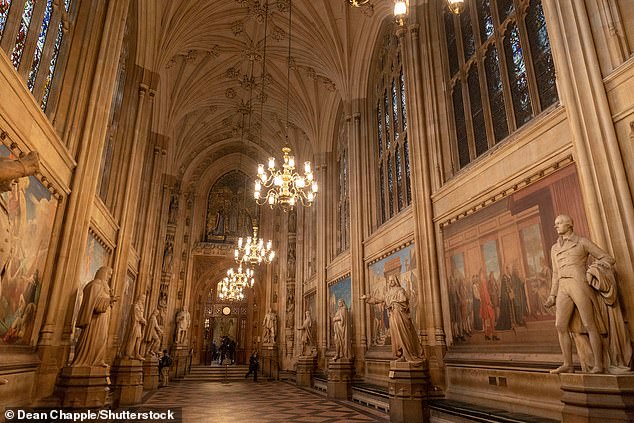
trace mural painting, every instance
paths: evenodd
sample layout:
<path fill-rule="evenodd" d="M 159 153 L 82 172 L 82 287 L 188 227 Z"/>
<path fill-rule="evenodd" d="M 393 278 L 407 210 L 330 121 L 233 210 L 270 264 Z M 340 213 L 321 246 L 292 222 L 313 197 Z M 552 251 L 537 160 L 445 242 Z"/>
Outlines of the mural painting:
<path fill-rule="evenodd" d="M 252 225 L 256 223 L 257 211 L 257 205 L 248 194 L 248 188 L 252 186 L 252 180 L 242 172 L 236 171 L 231 171 L 219 178 L 213 186 L 208 195 L 205 238 L 206 242 L 234 243 L 238 237 L 244 237 L 252 235 Z"/>
<path fill-rule="evenodd" d="M 329 333 L 330 345 L 334 347 L 334 333 L 332 329 L 333 326 L 332 321 L 338 309 L 338 300 L 343 299 L 348 309 L 349 315 L 351 316 L 352 293 L 351 292 L 351 279 L 349 275 L 343 279 L 329 285 L 328 294 L 329 320 Z"/>
<path fill-rule="evenodd" d="M 405 290 L 410 300 L 410 309 L 412 321 L 416 322 L 418 290 L 418 283 L 415 271 L 416 267 L 415 246 L 412 244 L 370 265 L 369 270 L 369 285 L 370 289 L 369 296 L 379 299 L 384 298 L 387 287 L 387 278 L 393 275 L 397 276 L 401 285 Z M 388 314 L 384 303 L 370 304 L 371 335 L 372 333 L 371 345 L 376 346 L 391 345 L 389 327 Z"/>
<path fill-rule="evenodd" d="M 3 222 L 7 225 L 10 238 L 10 247 L 9 256 L 0 274 L 0 344 L 28 344 L 32 333 L 46 260 L 48 255 L 53 225 L 57 207 L 57 202 L 50 192 L 35 176 L 19 178 L 12 183 L 11 190 L 0 194 L 0 209 L 3 215 Z M 0 146 L 0 156 L 16 159 L 5 146 Z"/>
<path fill-rule="evenodd" d="M 447 288 L 453 339 L 454 343 L 508 342 L 529 343 L 556 339 L 554 323 L 555 309 L 542 306 L 549 295 L 551 284 L 550 249 L 558 237 L 553 226 L 556 215 L 567 214 L 574 218 L 575 232 L 583 236 L 588 236 L 588 228 L 575 167 L 571 165 L 484 208 L 479 211 L 444 228 L 444 254 L 448 277 Z"/>

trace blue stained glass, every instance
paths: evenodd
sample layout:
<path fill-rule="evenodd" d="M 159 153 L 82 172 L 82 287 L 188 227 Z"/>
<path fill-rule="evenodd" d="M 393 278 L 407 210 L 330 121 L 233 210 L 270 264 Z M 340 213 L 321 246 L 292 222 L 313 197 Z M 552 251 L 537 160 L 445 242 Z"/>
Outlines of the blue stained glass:
<path fill-rule="evenodd" d="M 39 69 L 40 61 L 48 30 L 52 11 L 52 0 L 47 0 L 47 4 L 42 24 L 34 53 L 33 61 L 27 82 L 29 90 L 33 91 L 34 86 L 36 77 Z"/>
<path fill-rule="evenodd" d="M 494 28 L 493 21 L 490 9 L 490 0 L 477 0 L 477 9 L 479 21 L 480 30 L 480 34 L 482 42 L 488 39 L 494 32 Z"/>
<path fill-rule="evenodd" d="M 461 13 L 459 17 L 462 31 L 464 60 L 467 61 L 475 52 L 475 39 L 472 26 L 470 15 L 466 10 L 465 12 Z"/>
<path fill-rule="evenodd" d="M 544 109 L 557 101 L 558 97 L 556 89 L 555 72 L 547 30 L 541 1 L 537 0 L 531 0 L 528 13 L 526 17 L 526 23 L 533 62 L 533 66 L 537 83 L 541 108 Z"/>
<path fill-rule="evenodd" d="M 407 205 L 411 204 L 411 188 L 410 167 L 409 150 L 408 137 L 406 132 L 403 146 L 406 176 L 406 193 Z"/>
<path fill-rule="evenodd" d="M 382 153 L 382 141 L 383 137 L 382 122 L 381 112 L 380 101 L 378 101 L 377 104 L 377 112 L 378 134 L 378 156 L 381 157 Z"/>
<path fill-rule="evenodd" d="M 13 64 L 16 70 L 18 69 L 24 49 L 29 27 L 33 12 L 34 2 L 33 0 L 26 0 L 17 36 L 16 37 L 15 46 L 12 53 L 11 58 Z"/>
<path fill-rule="evenodd" d="M 64 5 L 66 12 L 68 12 L 70 8 L 71 2 L 71 0 L 64 0 Z"/>
<path fill-rule="evenodd" d="M 518 128 L 531 119 L 532 115 L 532 110 L 525 64 L 517 26 L 512 23 L 508 36 L 505 38 L 504 43 L 506 57 L 509 64 L 508 70 L 516 123 Z"/>
<path fill-rule="evenodd" d="M 396 172 L 397 184 L 396 186 L 397 190 L 397 194 L 398 206 L 399 212 L 403 208 L 404 204 L 403 203 L 403 192 L 402 188 L 403 180 L 403 175 L 401 163 L 401 158 L 400 151 L 397 147 L 395 154 L 395 160 Z"/>
<path fill-rule="evenodd" d="M 58 58 L 62 43 L 63 39 L 63 25 L 61 20 L 58 27 L 58 32 L 56 38 L 53 52 L 49 66 L 49 70 L 44 86 L 44 91 L 43 98 L 41 104 L 41 108 L 44 112 L 47 106 L 51 88 L 52 82 L 56 67 Z"/>
<path fill-rule="evenodd" d="M 389 104 L 387 94 L 387 89 L 384 93 L 383 104 L 383 109 L 385 125 L 385 135 L 386 149 L 390 149 L 391 144 L 390 129 L 390 122 L 389 109 L 390 111 Z"/>
<path fill-rule="evenodd" d="M 491 115 L 493 126 L 495 140 L 496 144 L 509 134 L 505 106 L 505 102 L 499 66 L 499 58 L 496 47 L 492 46 L 486 53 L 485 62 L 485 67 L 489 97 L 489 102 L 491 106 Z"/>
<path fill-rule="evenodd" d="M 403 70 L 401 69 L 399 77 L 400 88 L 401 100 L 401 104 L 403 127 L 403 131 L 407 131 L 407 122 L 406 101 L 405 86 L 404 81 L 404 77 Z"/>
<path fill-rule="evenodd" d="M 0 0 L 0 40 L 2 36 L 2 35 L 6 22 L 9 12 L 11 4 L 11 0 Z"/>
<path fill-rule="evenodd" d="M 398 120 L 398 100 L 395 81 L 393 77 L 391 86 L 392 96 L 392 109 L 394 129 L 394 138 L 397 139 L 399 135 Z"/>
<path fill-rule="evenodd" d="M 387 160 L 387 169 L 388 189 L 389 211 L 390 218 L 394 215 L 394 184 L 392 168 L 392 162 L 391 155 L 388 155 Z"/>

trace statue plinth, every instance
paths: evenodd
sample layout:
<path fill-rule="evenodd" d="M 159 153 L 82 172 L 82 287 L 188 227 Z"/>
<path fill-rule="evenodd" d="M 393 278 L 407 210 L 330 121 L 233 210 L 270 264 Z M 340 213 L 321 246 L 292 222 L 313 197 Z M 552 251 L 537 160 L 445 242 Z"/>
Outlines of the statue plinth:
<path fill-rule="evenodd" d="M 185 376 L 187 372 L 189 350 L 186 344 L 177 344 L 172 347 L 171 355 L 173 359 L 173 364 L 170 370 L 170 377 L 175 378 L 181 378 Z"/>
<path fill-rule="evenodd" d="M 130 405 L 137 404 L 141 402 L 144 387 L 143 370 L 143 362 L 137 359 L 122 358 L 116 361 L 112 368 L 111 372 L 113 377 L 113 398 L 116 405 Z"/>
<path fill-rule="evenodd" d="M 352 378 L 354 371 L 354 363 L 352 359 L 341 358 L 336 361 L 328 361 L 328 377 L 327 392 L 328 398 L 335 399 L 347 400 L 351 399 L 352 393 Z"/>
<path fill-rule="evenodd" d="M 634 422 L 634 374 L 619 375 L 601 374 L 564 373 L 559 375 L 563 393 L 562 398 L 564 405 L 562 412 L 562 422 Z"/>
<path fill-rule="evenodd" d="M 427 398 L 429 383 L 428 367 L 425 361 L 417 362 L 411 362 L 391 361 L 390 366 L 388 387 L 389 391 L 390 419 L 391 423 L 403 423 L 417 421 L 429 422 L 429 415 L 424 415 L 423 401 Z"/>
<path fill-rule="evenodd" d="M 159 359 L 155 356 L 147 356 L 143 364 L 143 389 L 148 391 L 157 389 L 159 385 L 159 376 L 158 365 Z"/>
<path fill-rule="evenodd" d="M 315 356 L 299 356 L 297 361 L 296 380 L 296 385 L 304 387 L 312 387 L 314 369 L 315 365 Z"/>
<path fill-rule="evenodd" d="M 61 406 L 65 408 L 93 408 L 102 407 L 106 405 L 108 401 L 109 388 L 110 382 L 110 367 L 95 366 L 75 367 L 66 366 L 62 370 L 58 378 L 56 390 L 61 398 Z"/>
<path fill-rule="evenodd" d="M 262 372 L 263 376 L 271 380 L 277 380 L 279 372 L 279 366 L 278 349 L 276 344 L 272 343 L 266 343 L 262 345 L 261 352 L 261 364 Z"/>

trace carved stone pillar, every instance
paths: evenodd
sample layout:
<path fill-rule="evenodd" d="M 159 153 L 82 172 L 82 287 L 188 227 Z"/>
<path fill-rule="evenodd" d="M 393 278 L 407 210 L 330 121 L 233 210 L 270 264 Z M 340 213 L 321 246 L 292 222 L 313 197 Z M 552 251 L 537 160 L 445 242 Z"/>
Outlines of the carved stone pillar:
<path fill-rule="evenodd" d="M 604 374 L 598 375 L 569 373 L 560 375 L 561 387 L 563 392 L 562 399 L 564 406 L 562 410 L 562 422 L 566 423 L 599 422 L 634 422 L 634 375 L 608 375 Z"/>
<path fill-rule="evenodd" d="M 263 376 L 271 380 L 277 380 L 279 373 L 279 365 L 278 350 L 277 345 L 272 343 L 262 344 L 261 353 L 261 369 Z"/>
<path fill-rule="evenodd" d="M 107 404 L 110 381 L 110 368 L 98 366 L 86 367 L 72 367 L 68 366 L 63 368 L 59 376 L 56 390 L 57 396 L 61 398 L 61 406 L 67 408 L 90 408 L 101 407 Z"/>
<path fill-rule="evenodd" d="M 153 356 L 147 356 L 145 361 L 143 363 L 143 390 L 152 390 L 157 389 L 159 385 L 158 358 Z"/>
<path fill-rule="evenodd" d="M 315 365 L 315 356 L 300 356 L 297 361 L 296 380 L 296 384 L 299 386 L 312 388 L 313 382 L 313 376 Z"/>
<path fill-rule="evenodd" d="M 407 362 L 391 361 L 390 365 L 389 380 L 388 384 L 389 390 L 390 420 L 392 423 L 425 422 L 429 422 L 429 410 L 424 410 L 424 401 L 427 396 L 429 384 L 430 385 L 427 366 L 425 362 L 420 364 Z"/>
<path fill-rule="evenodd" d="M 144 380 L 143 363 L 139 360 L 126 358 L 117 361 L 113 367 L 111 373 L 114 381 L 112 386 L 114 403 L 119 406 L 137 404 L 141 402 L 144 386 Z"/>
<path fill-rule="evenodd" d="M 337 361 L 328 361 L 328 386 L 327 390 L 328 398 L 343 400 L 350 400 L 352 395 L 352 378 L 354 371 L 354 360 L 342 358 Z"/>

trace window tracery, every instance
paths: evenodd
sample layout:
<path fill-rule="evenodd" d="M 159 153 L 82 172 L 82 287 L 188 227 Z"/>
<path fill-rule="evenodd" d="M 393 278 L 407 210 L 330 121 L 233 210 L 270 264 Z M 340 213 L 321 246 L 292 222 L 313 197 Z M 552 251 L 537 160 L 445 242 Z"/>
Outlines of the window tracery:
<path fill-rule="evenodd" d="M 348 152 L 348 140 L 344 116 L 340 116 L 340 128 L 337 143 L 337 173 L 338 179 L 337 183 L 338 187 L 337 214 L 338 218 L 336 231 L 337 237 L 336 253 L 339 254 L 348 249 L 350 241 L 349 233 L 350 223 L 350 206 L 348 168 L 349 157 Z"/>

